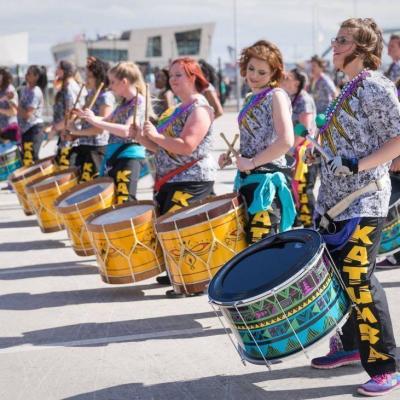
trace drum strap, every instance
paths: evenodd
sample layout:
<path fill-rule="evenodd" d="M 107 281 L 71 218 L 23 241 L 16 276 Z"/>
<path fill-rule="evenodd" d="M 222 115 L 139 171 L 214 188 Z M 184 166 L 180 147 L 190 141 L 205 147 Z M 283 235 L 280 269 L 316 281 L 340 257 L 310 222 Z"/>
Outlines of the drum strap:
<path fill-rule="evenodd" d="M 378 191 L 383 189 L 383 183 L 381 179 L 377 180 L 374 180 L 365 186 L 355 191 L 349 195 L 344 198 L 326 212 L 321 218 L 319 225 L 322 228 L 328 230 L 329 224 L 340 214 L 344 211 L 356 200 L 361 196 L 367 193 Z"/>
<path fill-rule="evenodd" d="M 199 161 L 200 161 L 200 159 L 196 159 L 189 162 L 175 169 L 170 171 L 159 179 L 156 180 L 154 185 L 154 189 L 156 193 L 159 192 L 162 186 L 174 177 L 184 171 L 188 169 Z"/>

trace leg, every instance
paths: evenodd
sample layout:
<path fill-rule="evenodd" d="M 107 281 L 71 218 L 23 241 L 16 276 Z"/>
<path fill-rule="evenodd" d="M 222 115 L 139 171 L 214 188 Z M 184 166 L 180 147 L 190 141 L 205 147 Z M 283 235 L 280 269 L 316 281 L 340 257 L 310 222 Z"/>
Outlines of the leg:
<path fill-rule="evenodd" d="M 23 164 L 24 166 L 28 166 L 33 165 L 34 161 L 34 154 L 33 137 L 33 133 L 32 128 L 22 134 L 22 148 Z"/>
<path fill-rule="evenodd" d="M 32 130 L 33 128 L 33 135 L 32 139 L 33 143 L 33 158 L 34 162 L 38 161 L 39 159 L 39 152 L 45 135 L 43 131 L 43 126 L 42 124 L 38 124 L 31 128 Z"/>

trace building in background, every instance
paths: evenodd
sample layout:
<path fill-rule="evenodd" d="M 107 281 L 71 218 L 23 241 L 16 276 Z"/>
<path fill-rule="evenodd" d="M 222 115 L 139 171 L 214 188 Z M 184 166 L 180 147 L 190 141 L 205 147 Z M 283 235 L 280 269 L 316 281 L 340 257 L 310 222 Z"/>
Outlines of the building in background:
<path fill-rule="evenodd" d="M 89 39 L 82 35 L 77 36 L 74 41 L 55 45 L 51 49 L 55 62 L 64 59 L 69 60 L 81 68 L 85 67 L 87 56 L 94 56 L 113 63 L 121 61 L 130 60 L 144 66 L 159 67 L 165 67 L 172 59 L 182 56 L 190 56 L 197 59 L 209 59 L 213 34 L 215 27 L 215 22 L 189 25 L 139 29 L 134 29 L 126 31 L 119 35 L 113 35 L 99 36 L 95 39 Z"/>

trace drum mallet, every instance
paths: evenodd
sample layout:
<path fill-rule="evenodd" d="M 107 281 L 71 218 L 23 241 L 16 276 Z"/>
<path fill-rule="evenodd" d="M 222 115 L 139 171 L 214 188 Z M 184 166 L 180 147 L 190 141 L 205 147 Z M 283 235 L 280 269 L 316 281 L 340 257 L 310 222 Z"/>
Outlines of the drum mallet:
<path fill-rule="evenodd" d="M 306 139 L 313 144 L 313 145 L 318 152 L 324 157 L 326 161 L 330 161 L 331 157 L 329 156 L 318 142 L 317 140 L 313 138 L 307 129 L 301 124 L 297 124 L 294 128 L 294 132 L 296 136 L 304 137 Z"/>
<path fill-rule="evenodd" d="M 238 152 L 227 139 L 224 133 L 222 132 L 221 131 L 220 135 L 228 147 L 229 151 L 233 154 L 235 158 L 238 158 L 240 156 Z M 250 171 L 244 171 L 247 175 L 250 174 Z"/>
<path fill-rule="evenodd" d="M 234 148 L 235 145 L 238 138 L 239 138 L 239 134 L 236 134 L 234 137 L 233 142 L 232 140 L 231 146 Z M 229 149 L 226 153 L 226 154 L 227 159 L 231 155 L 232 151 Z M 225 164 L 222 167 L 223 169 L 226 165 L 226 163 L 223 163 Z"/>

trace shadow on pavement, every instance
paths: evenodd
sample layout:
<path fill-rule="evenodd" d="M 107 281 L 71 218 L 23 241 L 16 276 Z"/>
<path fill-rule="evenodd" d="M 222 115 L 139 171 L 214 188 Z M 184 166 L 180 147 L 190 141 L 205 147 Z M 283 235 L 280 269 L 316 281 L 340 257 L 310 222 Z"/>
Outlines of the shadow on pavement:
<path fill-rule="evenodd" d="M 299 381 L 299 388 L 286 390 L 283 384 L 273 382 L 274 389 L 270 389 L 269 380 L 278 381 L 282 379 L 292 378 L 321 379 L 328 374 L 329 377 L 346 375 L 360 372 L 358 368 L 344 367 L 338 370 L 320 373 L 307 366 L 299 367 L 239 375 L 225 376 L 220 375 L 192 380 L 162 383 L 153 385 L 145 385 L 141 383 L 135 383 L 116 386 L 66 398 L 63 400 L 121 400 L 125 399 L 156 400 L 176 400 L 180 399 L 201 400 L 283 400 L 300 400 L 317 399 L 323 397 L 337 396 L 354 393 L 356 389 L 355 385 L 339 385 L 339 378 L 336 386 L 328 386 L 308 388 L 304 388 L 304 382 Z M 267 382 L 263 388 L 254 384 L 260 382 Z"/>
<path fill-rule="evenodd" d="M 12 268 L 0 269 L 0 280 L 16 280 L 41 277 L 58 276 L 67 276 L 90 275 L 98 274 L 96 260 L 87 260 L 91 262 L 91 265 L 80 263 L 75 261 L 67 262 L 53 263 L 39 264 L 28 266 L 24 266 Z"/>
<path fill-rule="evenodd" d="M 25 292 L 9 294 L 0 296 L 0 310 L 34 310 L 38 309 L 82 304 L 99 303 L 130 302 L 134 301 L 166 299 L 165 295 L 145 295 L 142 289 L 152 289 L 153 285 L 134 285 L 130 286 L 110 287 L 104 283 L 104 287 L 93 289 L 80 290 L 62 291 L 34 294 Z M 160 288 L 160 285 L 154 283 L 154 287 Z M 176 301 L 183 300 L 178 298 Z"/>
<path fill-rule="evenodd" d="M 39 227 L 38 223 L 36 219 L 32 220 L 24 220 L 5 222 L 0 222 L 0 229 L 15 228 L 35 227 Z"/>
<path fill-rule="evenodd" d="M 13 252 L 33 250 L 45 250 L 59 248 L 63 248 L 68 247 L 63 242 L 56 240 L 35 240 L 37 241 L 15 242 L 0 243 L 0 252 Z"/>
<path fill-rule="evenodd" d="M 382 287 L 385 288 L 389 288 L 400 287 L 400 282 L 380 282 Z"/>
<path fill-rule="evenodd" d="M 212 329 L 205 328 L 196 320 L 215 317 L 214 311 L 208 312 L 141 319 L 99 323 L 85 323 L 66 326 L 33 331 L 23 333 L 23 337 L 6 337 L 0 338 L 0 349 L 30 344 L 35 346 L 92 347 L 106 346 L 116 342 L 134 342 L 157 339 L 155 335 L 160 334 L 162 339 L 170 339 L 200 337 L 207 336 L 225 334 L 224 328 Z M 139 335 L 136 337 L 130 337 L 128 336 Z M 182 329 L 182 334 L 178 333 Z M 86 341 L 83 343 L 78 343 L 81 341 Z M 193 330 L 188 333 L 187 330 Z M 179 331 L 172 333 L 170 331 Z"/>

